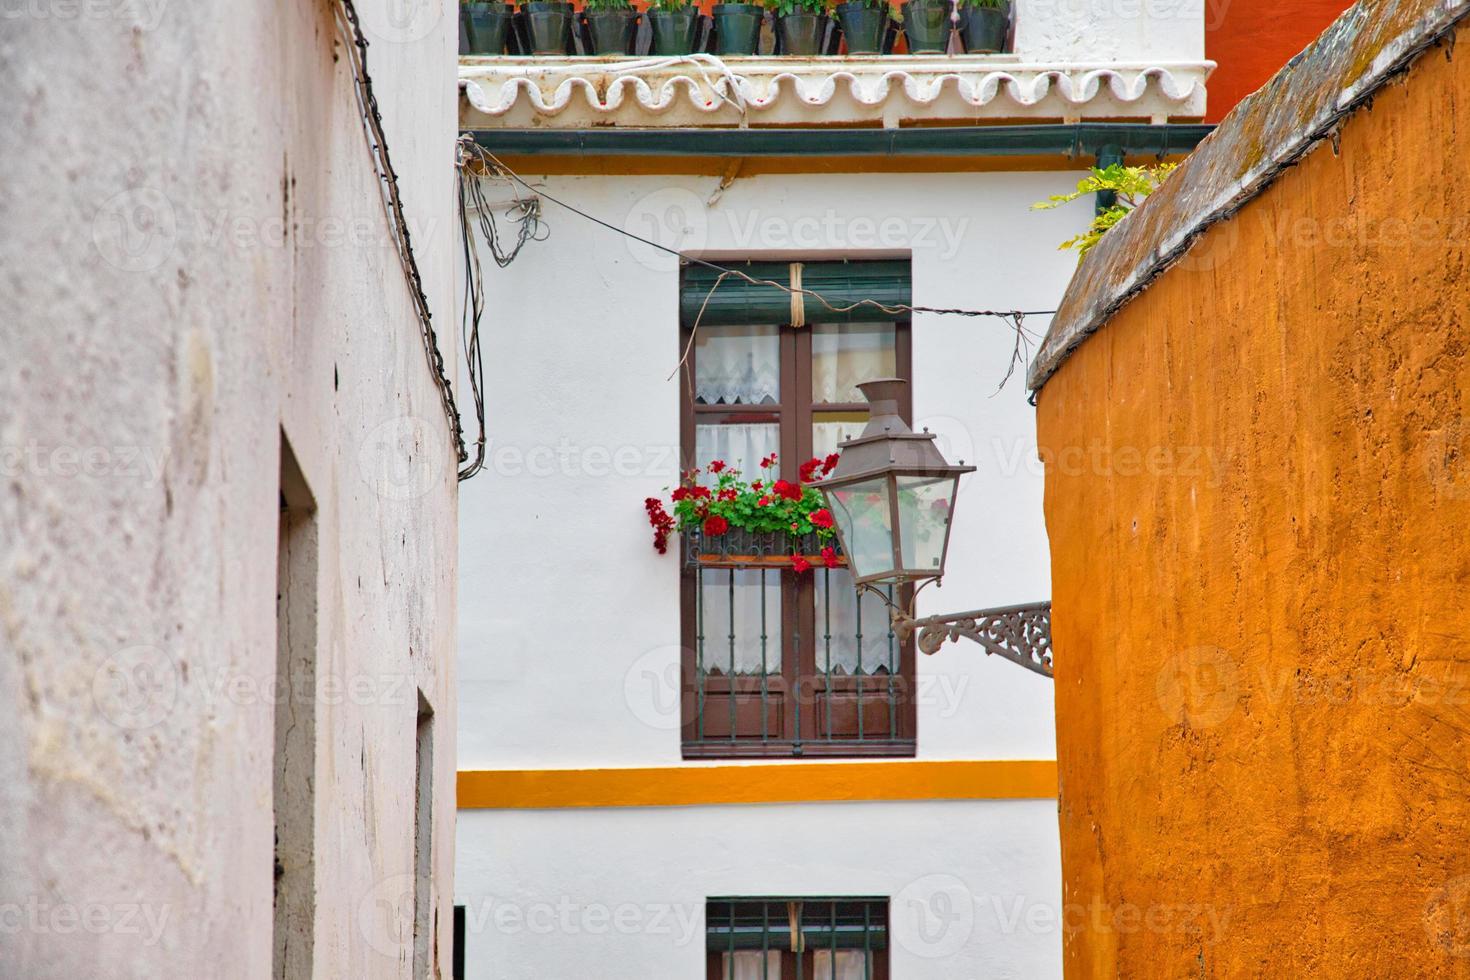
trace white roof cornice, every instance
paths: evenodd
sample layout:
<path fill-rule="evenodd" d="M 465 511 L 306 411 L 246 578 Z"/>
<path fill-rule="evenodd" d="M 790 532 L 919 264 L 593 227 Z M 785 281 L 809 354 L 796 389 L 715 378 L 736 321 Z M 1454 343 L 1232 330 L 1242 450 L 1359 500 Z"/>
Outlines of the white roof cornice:
<path fill-rule="evenodd" d="M 1027 63 L 1005 55 L 923 57 L 891 56 L 717 58 L 709 54 L 674 58 L 627 59 L 516 57 L 460 59 L 461 128 L 633 126 L 826 125 L 877 122 L 892 126 L 904 121 L 980 121 L 988 119 L 1144 119 L 1155 123 L 1205 114 L 1205 82 L 1214 62 L 1051 64 Z"/>

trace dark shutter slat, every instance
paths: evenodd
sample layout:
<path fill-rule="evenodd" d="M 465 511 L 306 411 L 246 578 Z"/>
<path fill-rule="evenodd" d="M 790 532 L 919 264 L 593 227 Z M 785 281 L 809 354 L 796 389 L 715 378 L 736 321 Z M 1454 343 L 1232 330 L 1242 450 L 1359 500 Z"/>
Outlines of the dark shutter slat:
<path fill-rule="evenodd" d="M 707 267 L 692 265 L 684 267 L 680 302 L 681 323 L 688 328 L 696 322 L 711 326 L 762 323 L 790 323 L 791 298 L 787 292 L 767 285 L 757 285 L 729 275 L 714 289 L 720 273 Z M 803 262 L 802 288 L 819 293 L 835 306 L 844 307 L 869 298 L 889 307 L 906 306 L 912 303 L 910 263 L 906 261 Z M 865 322 L 891 320 L 895 317 L 867 304 L 843 313 L 832 311 L 815 298 L 807 297 L 805 313 L 807 323 Z M 756 279 L 769 280 L 790 287 L 790 264 L 764 262 L 726 265 Z"/>

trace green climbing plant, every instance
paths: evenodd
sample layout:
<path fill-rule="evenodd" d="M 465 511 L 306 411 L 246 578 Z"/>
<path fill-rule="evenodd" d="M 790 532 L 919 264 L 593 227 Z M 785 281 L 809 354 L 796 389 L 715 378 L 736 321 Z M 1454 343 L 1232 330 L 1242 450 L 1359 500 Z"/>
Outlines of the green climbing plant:
<path fill-rule="evenodd" d="M 1076 250 L 1080 261 L 1105 233 L 1120 222 L 1150 194 L 1157 189 L 1179 165 L 1174 163 L 1163 163 L 1151 166 L 1135 167 L 1116 164 L 1101 168 L 1094 167 L 1078 184 L 1075 192 L 1050 196 L 1047 200 L 1033 203 L 1032 210 L 1047 210 L 1102 192 L 1112 192 L 1115 196 L 1113 204 L 1097 212 L 1086 230 L 1058 245 L 1060 250 Z"/>

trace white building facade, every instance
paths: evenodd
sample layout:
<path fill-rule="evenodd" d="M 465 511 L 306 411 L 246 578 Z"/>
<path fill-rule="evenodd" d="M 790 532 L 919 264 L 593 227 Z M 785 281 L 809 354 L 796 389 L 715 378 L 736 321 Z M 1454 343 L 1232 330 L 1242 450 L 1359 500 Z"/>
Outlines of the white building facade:
<path fill-rule="evenodd" d="M 484 254 L 491 314 L 485 330 L 488 472 L 461 495 L 459 808 L 456 897 L 462 915 L 464 976 L 479 978 L 1059 977 L 1065 913 L 1058 854 L 1051 681 L 962 641 L 925 656 L 891 634 L 881 602 L 856 602 L 845 569 L 699 565 L 678 535 L 658 554 L 643 506 L 713 459 L 795 480 L 798 465 L 860 430 L 865 412 L 853 383 L 893 373 L 908 380 L 907 422 L 934 431 L 947 458 L 977 467 L 960 484 L 944 583 L 920 595 L 919 615 L 1046 601 L 1049 566 L 1032 414 L 1021 380 L 1014 320 L 894 309 L 898 306 L 1031 312 L 1023 327 L 1042 332 L 1075 264 L 1057 245 L 1087 225 L 1089 205 L 1036 213 L 1030 204 L 1073 189 L 1083 168 L 1101 158 L 1143 162 L 1188 150 L 1200 137 L 1206 75 L 1201 10 L 1021 5 L 1012 55 L 651 62 L 461 58 L 461 127 L 526 182 L 486 179 L 492 203 L 540 194 L 544 235 L 500 269 Z M 890 312 L 838 313 L 720 276 L 697 260 L 842 294 L 883 296 Z"/>

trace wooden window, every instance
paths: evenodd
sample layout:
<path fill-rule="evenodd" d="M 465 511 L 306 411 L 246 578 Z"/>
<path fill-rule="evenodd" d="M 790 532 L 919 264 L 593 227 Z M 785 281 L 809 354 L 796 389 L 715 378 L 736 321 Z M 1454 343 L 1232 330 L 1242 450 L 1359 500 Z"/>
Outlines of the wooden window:
<path fill-rule="evenodd" d="M 707 951 L 707 980 L 886 980 L 889 976 L 888 953 L 888 901 L 882 898 L 711 898 L 706 905 Z"/>
<path fill-rule="evenodd" d="M 875 595 L 857 596 L 846 567 L 796 574 L 785 560 L 702 563 L 686 548 L 682 587 L 683 750 L 685 757 L 913 756 L 914 752 L 914 647 L 891 632 L 887 606 Z M 819 322 L 798 329 L 773 323 L 734 323 L 717 321 L 682 330 L 679 351 L 689 350 L 682 381 L 682 462 L 686 471 L 719 458 L 751 477 L 796 479 L 801 462 L 836 450 L 837 443 L 862 431 L 868 406 L 853 384 L 878 376 L 912 377 L 908 321 Z M 759 461 L 773 451 L 779 455 L 779 470 L 761 471 Z"/>

